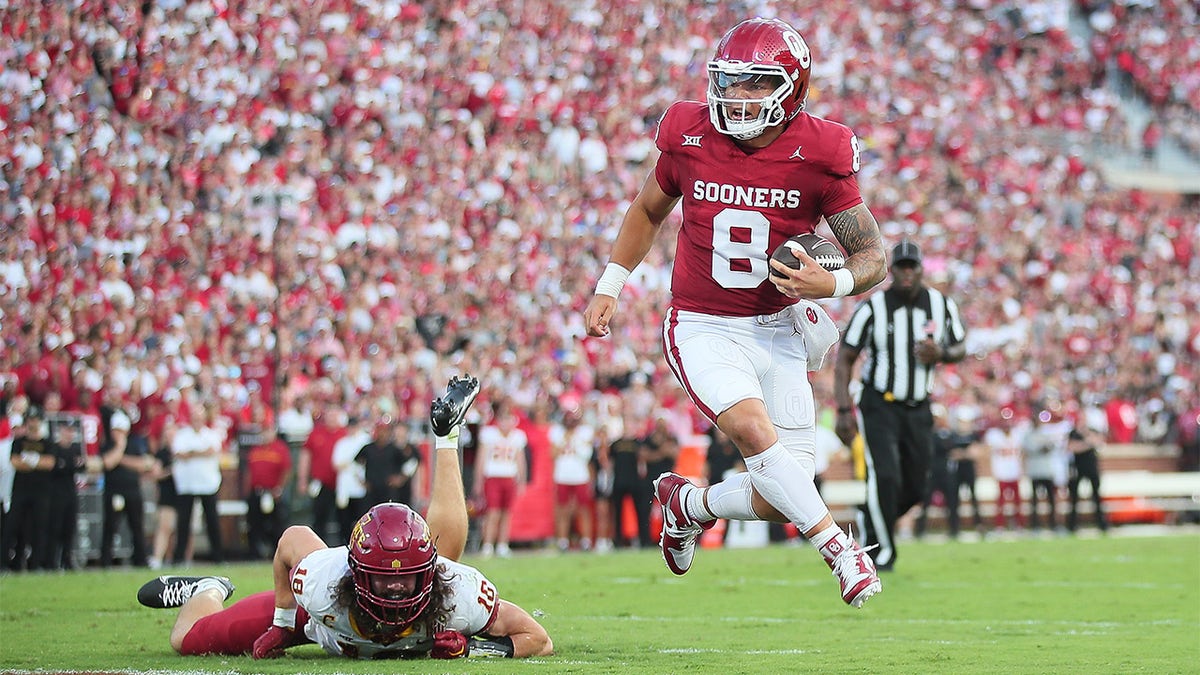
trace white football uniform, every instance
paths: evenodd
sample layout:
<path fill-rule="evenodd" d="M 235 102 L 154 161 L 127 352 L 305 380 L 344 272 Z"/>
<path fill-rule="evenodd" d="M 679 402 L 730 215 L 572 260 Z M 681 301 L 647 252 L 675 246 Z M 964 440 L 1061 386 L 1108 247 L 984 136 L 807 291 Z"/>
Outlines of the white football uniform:
<path fill-rule="evenodd" d="M 796 336 L 793 309 L 789 307 L 776 314 L 746 317 L 710 315 L 670 308 L 664 321 L 663 336 L 667 363 L 693 402 L 704 415 L 715 422 L 717 416 L 742 400 L 755 398 L 763 401 L 781 443 L 802 465 L 811 478 L 815 473 L 815 413 L 812 389 L 808 377 L 808 353 L 804 340 Z"/>
<path fill-rule="evenodd" d="M 347 546 L 314 551 L 301 560 L 292 571 L 292 588 L 299 605 L 309 613 L 310 618 L 304 628 L 306 636 L 330 654 L 363 659 L 406 657 L 426 655 L 433 646 L 433 636 L 421 625 L 390 633 L 373 623 L 366 626 L 358 625 L 348 609 L 335 603 L 334 590 L 341 579 L 350 574 Z M 448 620 L 437 630 L 454 630 L 469 636 L 485 632 L 496 619 L 499 601 L 494 585 L 475 568 L 438 556 L 438 564 L 447 568 L 451 590 Z"/>
<path fill-rule="evenodd" d="M 591 426 L 582 424 L 571 430 L 557 424 L 551 427 L 548 434 L 551 445 L 562 449 L 554 460 L 553 483 L 563 485 L 584 485 L 591 481 L 589 464 L 594 452 L 594 442 L 595 434 Z"/>
<path fill-rule="evenodd" d="M 483 453 L 482 473 L 485 478 L 515 478 L 519 473 L 519 457 L 523 454 L 528 443 L 527 434 L 517 427 L 506 433 L 496 426 L 486 426 L 480 429 L 477 452 Z"/>

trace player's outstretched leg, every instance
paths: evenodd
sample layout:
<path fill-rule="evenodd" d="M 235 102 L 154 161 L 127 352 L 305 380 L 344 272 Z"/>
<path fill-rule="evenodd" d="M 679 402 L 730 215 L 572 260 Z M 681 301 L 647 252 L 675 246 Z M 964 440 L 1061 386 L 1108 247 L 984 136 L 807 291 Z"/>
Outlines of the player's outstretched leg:
<path fill-rule="evenodd" d="M 228 577 L 208 576 L 159 576 L 144 584 L 139 590 L 137 596 L 139 603 L 145 606 L 158 609 L 181 607 L 198 591 L 212 589 L 221 590 L 224 596 L 222 600 L 228 599 L 234 592 L 235 588 Z"/>
<path fill-rule="evenodd" d="M 466 544 L 469 525 L 458 447 L 461 423 L 480 390 L 479 380 L 469 375 L 455 376 L 449 382 L 445 395 L 434 400 L 431 405 L 430 422 L 435 434 L 430 503 L 426 518 L 440 555 L 456 561 L 460 558 Z"/>
<path fill-rule="evenodd" d="M 716 521 L 712 520 L 702 523 L 689 517 L 684 506 L 684 491 L 697 488 L 689 481 L 676 473 L 668 472 L 660 475 L 654 482 L 654 490 L 662 510 L 663 526 L 660 540 L 662 555 L 669 569 L 676 575 L 683 575 L 688 571 L 694 557 L 696 540 L 702 531 L 713 527 Z"/>

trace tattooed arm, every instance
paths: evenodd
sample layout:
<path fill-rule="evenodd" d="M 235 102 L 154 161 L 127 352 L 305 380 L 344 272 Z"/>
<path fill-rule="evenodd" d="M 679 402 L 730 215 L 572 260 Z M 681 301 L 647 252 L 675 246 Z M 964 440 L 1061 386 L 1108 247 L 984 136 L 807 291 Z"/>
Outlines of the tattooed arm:
<path fill-rule="evenodd" d="M 854 280 L 852 295 L 864 293 L 879 283 L 886 277 L 887 269 L 886 259 L 877 222 L 870 211 L 863 202 L 851 208 L 827 217 L 827 221 L 833 233 L 848 254 L 844 267 L 852 273 Z"/>

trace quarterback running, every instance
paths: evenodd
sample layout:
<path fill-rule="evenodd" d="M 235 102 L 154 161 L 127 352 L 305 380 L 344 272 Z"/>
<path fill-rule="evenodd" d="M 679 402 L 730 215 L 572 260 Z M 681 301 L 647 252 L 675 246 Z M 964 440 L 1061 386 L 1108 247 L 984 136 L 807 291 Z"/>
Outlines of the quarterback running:
<path fill-rule="evenodd" d="M 663 351 L 669 367 L 696 406 L 736 443 L 749 472 L 701 489 L 675 473 L 663 473 L 654 483 L 663 514 L 662 553 L 670 571 L 684 575 L 692 564 L 697 536 L 719 518 L 792 522 L 813 543 L 840 582 L 842 599 L 856 608 L 882 587 L 870 558 L 834 521 L 813 482 L 816 408 L 806 371 L 818 369 L 839 333 L 816 299 L 865 293 L 885 277 L 884 253 L 877 222 L 863 201 L 855 175 L 859 168 L 859 143 L 848 127 L 805 113 L 812 58 L 808 45 L 794 28 L 781 20 L 757 18 L 741 22 L 722 37 L 709 64 L 707 102 L 679 101 L 663 113 L 655 140 L 661 156 L 628 210 L 584 318 L 590 336 L 608 336 L 620 293 L 632 270 L 643 261 L 668 215 L 679 202 L 683 206 L 672 277 L 672 298 L 662 325 Z M 772 252 L 791 236 L 813 232 L 823 219 L 847 253 L 844 268 L 828 271 L 801 249 L 798 270 L 771 259 Z"/>

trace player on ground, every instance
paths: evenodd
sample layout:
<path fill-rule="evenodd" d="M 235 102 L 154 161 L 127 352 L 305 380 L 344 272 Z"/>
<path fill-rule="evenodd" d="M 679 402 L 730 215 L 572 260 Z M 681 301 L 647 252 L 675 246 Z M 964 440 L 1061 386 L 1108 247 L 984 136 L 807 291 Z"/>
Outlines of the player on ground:
<path fill-rule="evenodd" d="M 356 524 L 348 546 L 329 548 L 308 526 L 291 526 L 281 537 L 274 558 L 275 590 L 255 594 L 225 609 L 222 604 L 235 590 L 224 577 L 160 577 L 144 585 L 138 595 L 140 603 L 153 607 L 181 607 L 169 641 L 180 655 L 252 653 L 255 658 L 275 658 L 292 646 L 314 642 L 331 654 L 357 658 L 501 656 L 522 657 L 553 654 L 553 645 L 544 628 L 523 609 L 498 597 L 495 587 L 480 571 L 458 562 L 467 538 L 467 515 L 457 448 L 462 419 L 479 391 L 478 379 L 452 377 L 446 395 L 432 402 L 431 423 L 436 435 L 434 473 L 428 522 L 406 505 L 391 502 L 374 506 Z"/>
<path fill-rule="evenodd" d="M 664 516 L 662 551 L 669 568 L 678 575 L 689 570 L 697 536 L 718 518 L 793 522 L 819 550 L 840 581 L 844 601 L 856 607 L 882 588 L 870 558 L 834 521 L 813 482 L 815 418 L 814 398 L 805 372 L 818 366 L 831 342 L 816 343 L 811 327 L 821 317 L 837 332 L 814 299 L 860 294 L 885 278 L 885 257 L 876 221 L 864 203 L 854 176 L 859 167 L 858 144 L 849 128 L 804 113 L 812 57 L 801 35 L 784 21 L 756 18 L 739 23 L 722 38 L 709 65 L 708 102 L 678 101 L 662 117 L 655 142 L 662 155 L 625 215 L 608 263 L 584 316 L 589 336 L 608 336 L 620 291 L 630 272 L 644 259 L 668 214 L 682 201 L 682 217 L 672 278 L 672 300 L 663 325 L 664 353 L 673 372 L 698 408 L 735 442 L 749 472 L 702 489 L 673 473 L 663 473 L 654 483 Z M 800 251 L 801 269 L 792 270 L 768 257 L 788 236 L 815 231 L 823 216 L 848 255 L 844 269 L 831 273 Z M 771 268 L 786 276 L 768 276 Z"/>

